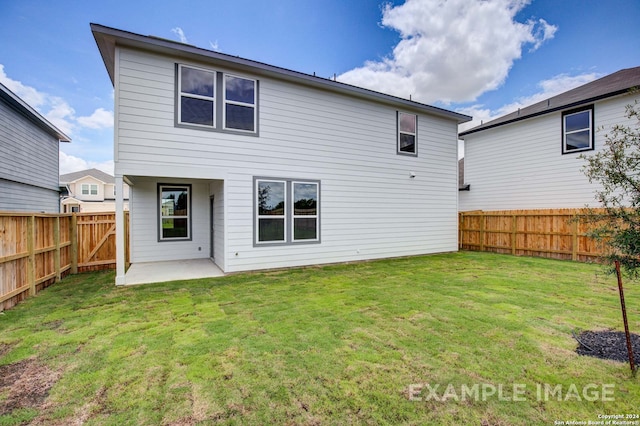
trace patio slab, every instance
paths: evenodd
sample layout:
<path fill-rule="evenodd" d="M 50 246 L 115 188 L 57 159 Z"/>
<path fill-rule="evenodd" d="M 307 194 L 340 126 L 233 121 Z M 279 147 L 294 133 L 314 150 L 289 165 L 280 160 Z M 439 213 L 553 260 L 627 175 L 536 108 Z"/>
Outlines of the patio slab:
<path fill-rule="evenodd" d="M 125 285 L 132 285 L 163 282 L 179 280 L 186 280 L 203 278 L 218 277 L 224 276 L 224 272 L 209 259 L 192 259 L 188 260 L 165 261 L 159 262 L 144 262 L 131 264 L 125 275 Z"/>

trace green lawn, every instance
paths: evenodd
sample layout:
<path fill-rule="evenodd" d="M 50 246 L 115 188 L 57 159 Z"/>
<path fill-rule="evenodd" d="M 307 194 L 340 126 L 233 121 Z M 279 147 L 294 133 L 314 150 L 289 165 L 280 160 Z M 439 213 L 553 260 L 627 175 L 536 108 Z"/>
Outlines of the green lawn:
<path fill-rule="evenodd" d="M 82 274 L 69 277 L 0 316 L 0 370 L 26 372 L 9 383 L 0 376 L 0 424 L 147 424 L 470 424 L 481 425 L 552 424 L 556 421 L 599 421 L 599 415 L 640 414 L 640 377 L 632 378 L 627 364 L 576 355 L 572 331 L 623 328 L 615 279 L 596 265 L 479 253 L 464 252 L 449 254 L 262 273 L 239 274 L 221 278 L 115 288 L 113 272 Z M 640 334 L 640 284 L 627 283 L 626 296 L 631 330 Z M 30 386 L 41 391 L 41 399 L 20 405 L 21 390 Z"/>

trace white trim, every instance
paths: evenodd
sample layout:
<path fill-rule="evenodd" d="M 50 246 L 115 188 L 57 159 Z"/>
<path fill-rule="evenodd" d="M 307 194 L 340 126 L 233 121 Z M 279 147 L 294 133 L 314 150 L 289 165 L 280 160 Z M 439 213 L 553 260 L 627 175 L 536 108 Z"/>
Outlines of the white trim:
<path fill-rule="evenodd" d="M 177 77 L 178 93 L 177 105 L 176 106 L 178 113 L 177 119 L 179 124 L 194 126 L 210 129 L 211 128 L 216 129 L 216 90 L 217 72 L 214 70 L 182 64 L 178 64 L 178 73 Z M 188 68 L 208 73 L 213 75 L 213 95 L 212 97 L 201 95 L 184 92 L 182 90 L 182 68 Z M 208 125 L 182 121 L 182 113 L 181 100 L 183 96 L 189 98 L 210 101 L 212 104 L 212 125 Z"/>
<path fill-rule="evenodd" d="M 126 284 L 125 275 L 125 265 L 126 261 L 125 254 L 125 231 L 124 212 L 123 189 L 123 177 L 117 174 L 114 176 L 116 192 L 115 211 L 116 233 L 116 285 L 122 285 Z"/>
<path fill-rule="evenodd" d="M 257 80 L 238 75 L 225 73 L 223 75 L 223 89 L 222 87 L 223 95 L 222 111 L 223 119 L 223 129 L 236 132 L 249 133 L 257 134 Z M 253 108 L 253 130 L 237 129 L 238 128 L 227 127 L 226 122 L 226 105 L 228 104 Z M 227 100 L 226 91 L 227 77 L 230 77 L 245 80 L 253 82 L 254 88 L 253 99 L 253 103 L 246 103 L 238 101 Z"/>

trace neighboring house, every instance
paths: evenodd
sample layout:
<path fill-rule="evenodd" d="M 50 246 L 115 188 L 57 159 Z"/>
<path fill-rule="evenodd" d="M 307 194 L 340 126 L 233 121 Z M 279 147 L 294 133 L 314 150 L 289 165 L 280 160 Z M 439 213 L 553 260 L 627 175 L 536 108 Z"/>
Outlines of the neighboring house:
<path fill-rule="evenodd" d="M 581 208 L 587 205 L 598 206 L 593 193 L 598 187 L 590 183 L 582 171 L 586 161 L 579 158 L 580 154 L 590 155 L 603 149 L 606 135 L 615 124 L 636 125 L 625 117 L 625 106 L 640 99 L 640 93 L 629 90 L 640 86 L 640 67 L 622 70 L 479 126 L 460 133 L 460 138 L 464 139 L 464 184 L 469 185 L 468 190 L 459 192 L 460 211 L 560 208 Z"/>
<path fill-rule="evenodd" d="M 17 211 L 55 213 L 59 212 L 59 142 L 71 142 L 70 138 L 44 118 L 34 109 L 0 83 L 0 211 Z"/>
<path fill-rule="evenodd" d="M 224 272 L 275 268 L 452 251 L 457 251 L 457 125 L 471 118 L 453 112 L 325 79 L 180 43 L 91 24 L 92 30 L 115 90 L 115 171 L 117 212 L 122 210 L 123 199 L 119 186 L 124 181 L 130 185 L 131 263 L 211 257 Z M 117 214 L 118 255 L 116 284 L 125 284 L 123 218 Z"/>
<path fill-rule="evenodd" d="M 61 200 L 61 212 L 65 213 L 80 212 L 115 212 L 115 182 L 114 177 L 100 170 L 94 168 L 91 169 L 60 175 L 60 187 L 62 195 Z M 128 210 L 129 186 L 124 183 L 124 209 Z"/>

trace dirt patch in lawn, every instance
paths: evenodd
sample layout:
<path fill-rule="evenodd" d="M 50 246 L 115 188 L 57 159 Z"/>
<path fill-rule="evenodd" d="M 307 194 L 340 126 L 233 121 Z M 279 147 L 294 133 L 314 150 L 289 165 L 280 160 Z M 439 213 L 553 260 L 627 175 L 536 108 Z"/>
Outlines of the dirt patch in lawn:
<path fill-rule="evenodd" d="M 580 343 L 575 352 L 581 355 L 596 357 L 602 359 L 606 359 L 624 362 L 629 360 L 625 333 L 620 331 L 585 331 L 574 337 Z M 640 362 L 640 335 L 635 334 L 631 334 L 631 340 L 635 363 Z"/>
<path fill-rule="evenodd" d="M 46 366 L 39 363 L 34 359 L 27 359 L 16 363 L 0 366 L 0 415 L 10 414 L 14 409 L 27 408 L 33 408 L 38 409 L 42 407 L 47 397 L 52 386 L 56 383 L 60 376 L 58 372 L 52 370 Z"/>

